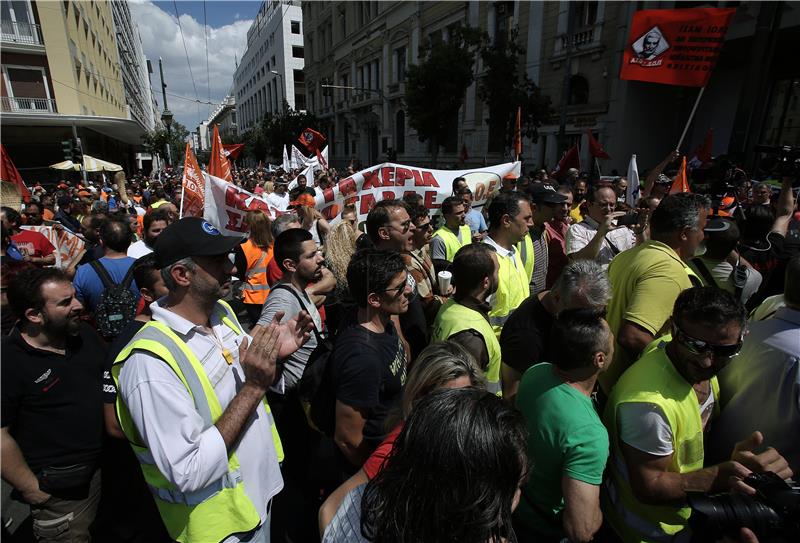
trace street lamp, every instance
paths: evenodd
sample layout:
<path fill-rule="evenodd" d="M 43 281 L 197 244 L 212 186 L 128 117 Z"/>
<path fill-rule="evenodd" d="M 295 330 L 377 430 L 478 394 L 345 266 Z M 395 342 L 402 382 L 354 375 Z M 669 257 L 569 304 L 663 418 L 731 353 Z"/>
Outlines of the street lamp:
<path fill-rule="evenodd" d="M 288 102 L 286 101 L 285 94 L 285 89 L 283 75 L 277 71 L 273 70 L 270 70 L 270 74 L 271 73 L 279 77 L 281 82 L 281 95 L 282 99 L 281 104 L 285 103 L 287 107 L 288 106 Z M 284 108 L 281 109 L 285 109 L 285 106 Z"/>

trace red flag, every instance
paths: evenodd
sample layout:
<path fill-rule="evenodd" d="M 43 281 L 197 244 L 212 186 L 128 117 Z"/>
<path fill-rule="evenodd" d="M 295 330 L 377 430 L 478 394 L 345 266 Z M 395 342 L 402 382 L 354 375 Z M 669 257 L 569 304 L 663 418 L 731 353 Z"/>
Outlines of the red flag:
<path fill-rule="evenodd" d="M 620 78 L 626 80 L 634 80 L 682 86 L 702 87 L 706 86 L 723 44 L 729 22 L 736 8 L 689 8 L 669 10 L 646 10 L 634 12 L 627 44 L 624 53 Z"/>
<path fill-rule="evenodd" d="M 222 146 L 226 156 L 230 160 L 236 160 L 241 152 L 244 148 L 244 144 L 223 144 Z"/>
<path fill-rule="evenodd" d="M 460 156 L 460 160 L 462 163 L 466 162 L 470 158 L 468 154 L 466 146 L 464 142 L 462 142 L 462 146 Z"/>
<path fill-rule="evenodd" d="M 578 143 L 577 142 L 574 146 L 567 150 L 557 165 L 553 173 L 558 177 L 565 175 L 568 169 L 573 168 L 580 170 L 580 163 Z"/>
<path fill-rule="evenodd" d="M 522 152 L 522 145 L 521 122 L 521 105 L 517 110 L 515 123 L 514 142 L 514 152 L 517 159 L 521 156 Z"/>
<path fill-rule="evenodd" d="M 686 172 L 686 157 L 683 155 L 680 168 L 677 174 L 673 180 L 673 182 L 669 192 L 669 194 L 674 194 L 684 192 L 691 192 L 688 182 Z"/>
<path fill-rule="evenodd" d="M 299 142 L 301 143 L 312 152 L 317 152 L 324 148 L 327 139 L 320 133 L 310 128 L 305 128 L 298 138 Z"/>
<path fill-rule="evenodd" d="M 610 159 L 610 156 L 605 150 L 602 146 L 594 137 L 590 130 L 587 129 L 588 143 L 589 147 L 589 151 L 592 156 L 601 159 Z"/>
<path fill-rule="evenodd" d="M 2 144 L 0 144 L 0 180 L 10 183 L 18 187 L 19 192 L 25 202 L 30 200 L 31 194 L 29 190 L 26 186 L 19 172 Z"/>
<path fill-rule="evenodd" d="M 218 126 L 214 125 L 212 144 L 208 168 L 208 173 L 213 176 L 232 182 L 232 177 L 230 165 L 224 151 L 219 134 Z"/>
<path fill-rule="evenodd" d="M 186 148 L 182 183 L 183 191 L 183 196 L 181 204 L 181 216 L 200 217 L 204 217 L 205 197 L 205 181 L 203 175 L 196 158 L 192 151 L 189 143 L 187 141 Z"/>

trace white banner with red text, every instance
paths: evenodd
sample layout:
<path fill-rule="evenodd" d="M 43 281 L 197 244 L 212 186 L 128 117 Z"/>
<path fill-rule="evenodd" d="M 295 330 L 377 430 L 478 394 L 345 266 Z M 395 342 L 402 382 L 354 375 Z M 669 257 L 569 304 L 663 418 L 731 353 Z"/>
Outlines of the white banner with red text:
<path fill-rule="evenodd" d="M 55 248 L 56 260 L 54 265 L 58 268 L 65 269 L 81 256 L 86 243 L 83 239 L 60 225 L 56 226 L 40 226 L 24 225 L 20 228 L 38 232 L 44 235 Z"/>

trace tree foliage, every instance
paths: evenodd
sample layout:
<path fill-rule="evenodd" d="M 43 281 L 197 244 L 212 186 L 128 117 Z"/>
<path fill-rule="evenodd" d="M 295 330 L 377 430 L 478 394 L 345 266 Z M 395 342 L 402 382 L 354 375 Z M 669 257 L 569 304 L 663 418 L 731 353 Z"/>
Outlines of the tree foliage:
<path fill-rule="evenodd" d="M 538 129 L 542 123 L 551 113 L 551 102 L 549 97 L 542 95 L 541 90 L 527 75 L 521 67 L 520 59 L 525 51 L 517 42 L 518 35 L 515 29 L 507 39 L 491 42 L 486 35 L 479 51 L 485 70 L 478 87 L 479 98 L 489 106 L 490 149 L 508 147 L 512 145 L 517 108 L 521 107 L 521 134 L 535 142 L 538 138 Z"/>
<path fill-rule="evenodd" d="M 256 162 L 264 161 L 266 157 L 268 149 L 267 141 L 261 124 L 257 124 L 252 128 L 246 131 L 242 136 L 242 141 L 245 145 L 244 152 L 244 156 L 251 159 Z"/>
<path fill-rule="evenodd" d="M 430 141 L 432 149 L 432 164 L 436 165 L 439 146 L 446 141 L 454 127 L 453 121 L 457 119 L 458 111 L 464 102 L 466 89 L 474 82 L 473 67 L 476 55 L 476 49 L 481 40 L 481 34 L 478 30 L 466 27 L 451 28 L 448 40 L 426 45 L 420 48 L 420 63 L 409 67 L 406 81 L 405 104 L 410 126 L 416 130 L 420 141 Z"/>
<path fill-rule="evenodd" d="M 259 125 L 260 135 L 254 132 L 252 146 L 255 151 L 258 147 L 259 138 L 263 137 L 266 150 L 265 155 L 278 162 L 282 161 L 283 148 L 287 145 L 295 145 L 299 146 L 298 137 L 305 128 L 319 129 L 318 119 L 313 114 L 306 112 L 299 112 L 290 108 L 288 108 L 278 114 L 268 113 Z M 261 154 L 256 160 L 263 160 L 265 154 Z"/>
<path fill-rule="evenodd" d="M 184 158 L 186 137 L 187 138 L 189 133 L 185 126 L 174 120 L 168 132 L 165 127 L 161 127 L 146 133 L 142 136 L 143 147 L 146 152 L 159 155 L 166 161 L 166 147 L 169 144 L 173 166 L 182 162 Z"/>

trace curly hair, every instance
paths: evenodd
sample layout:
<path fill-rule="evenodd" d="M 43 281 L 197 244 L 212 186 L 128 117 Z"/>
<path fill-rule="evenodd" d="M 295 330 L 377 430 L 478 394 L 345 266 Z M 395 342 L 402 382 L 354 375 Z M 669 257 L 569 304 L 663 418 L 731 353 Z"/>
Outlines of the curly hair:
<path fill-rule="evenodd" d="M 522 414 L 500 398 L 484 390 L 469 387 L 458 389 L 437 389 L 418 400 L 399 435 L 382 471 L 365 486 L 361 503 L 361 533 L 368 540 L 381 543 L 424 542 L 484 543 L 488 541 L 515 540 L 511 519 L 513 498 L 527 476 L 528 464 L 526 448 L 527 432 Z"/>
<path fill-rule="evenodd" d="M 355 229 L 347 221 L 343 221 L 332 228 L 325 241 L 326 264 L 333 274 L 337 281 L 336 292 L 338 295 L 342 295 L 348 291 L 347 270 L 350 261 L 356 250 L 356 242 L 358 238 L 362 233 Z"/>
<path fill-rule="evenodd" d="M 359 307 L 367 307 L 369 294 L 384 292 L 388 287 L 393 279 L 400 273 L 405 272 L 406 268 L 401 255 L 397 252 L 374 249 L 367 249 L 356 252 L 347 267 L 347 278 L 350 294 Z"/>

